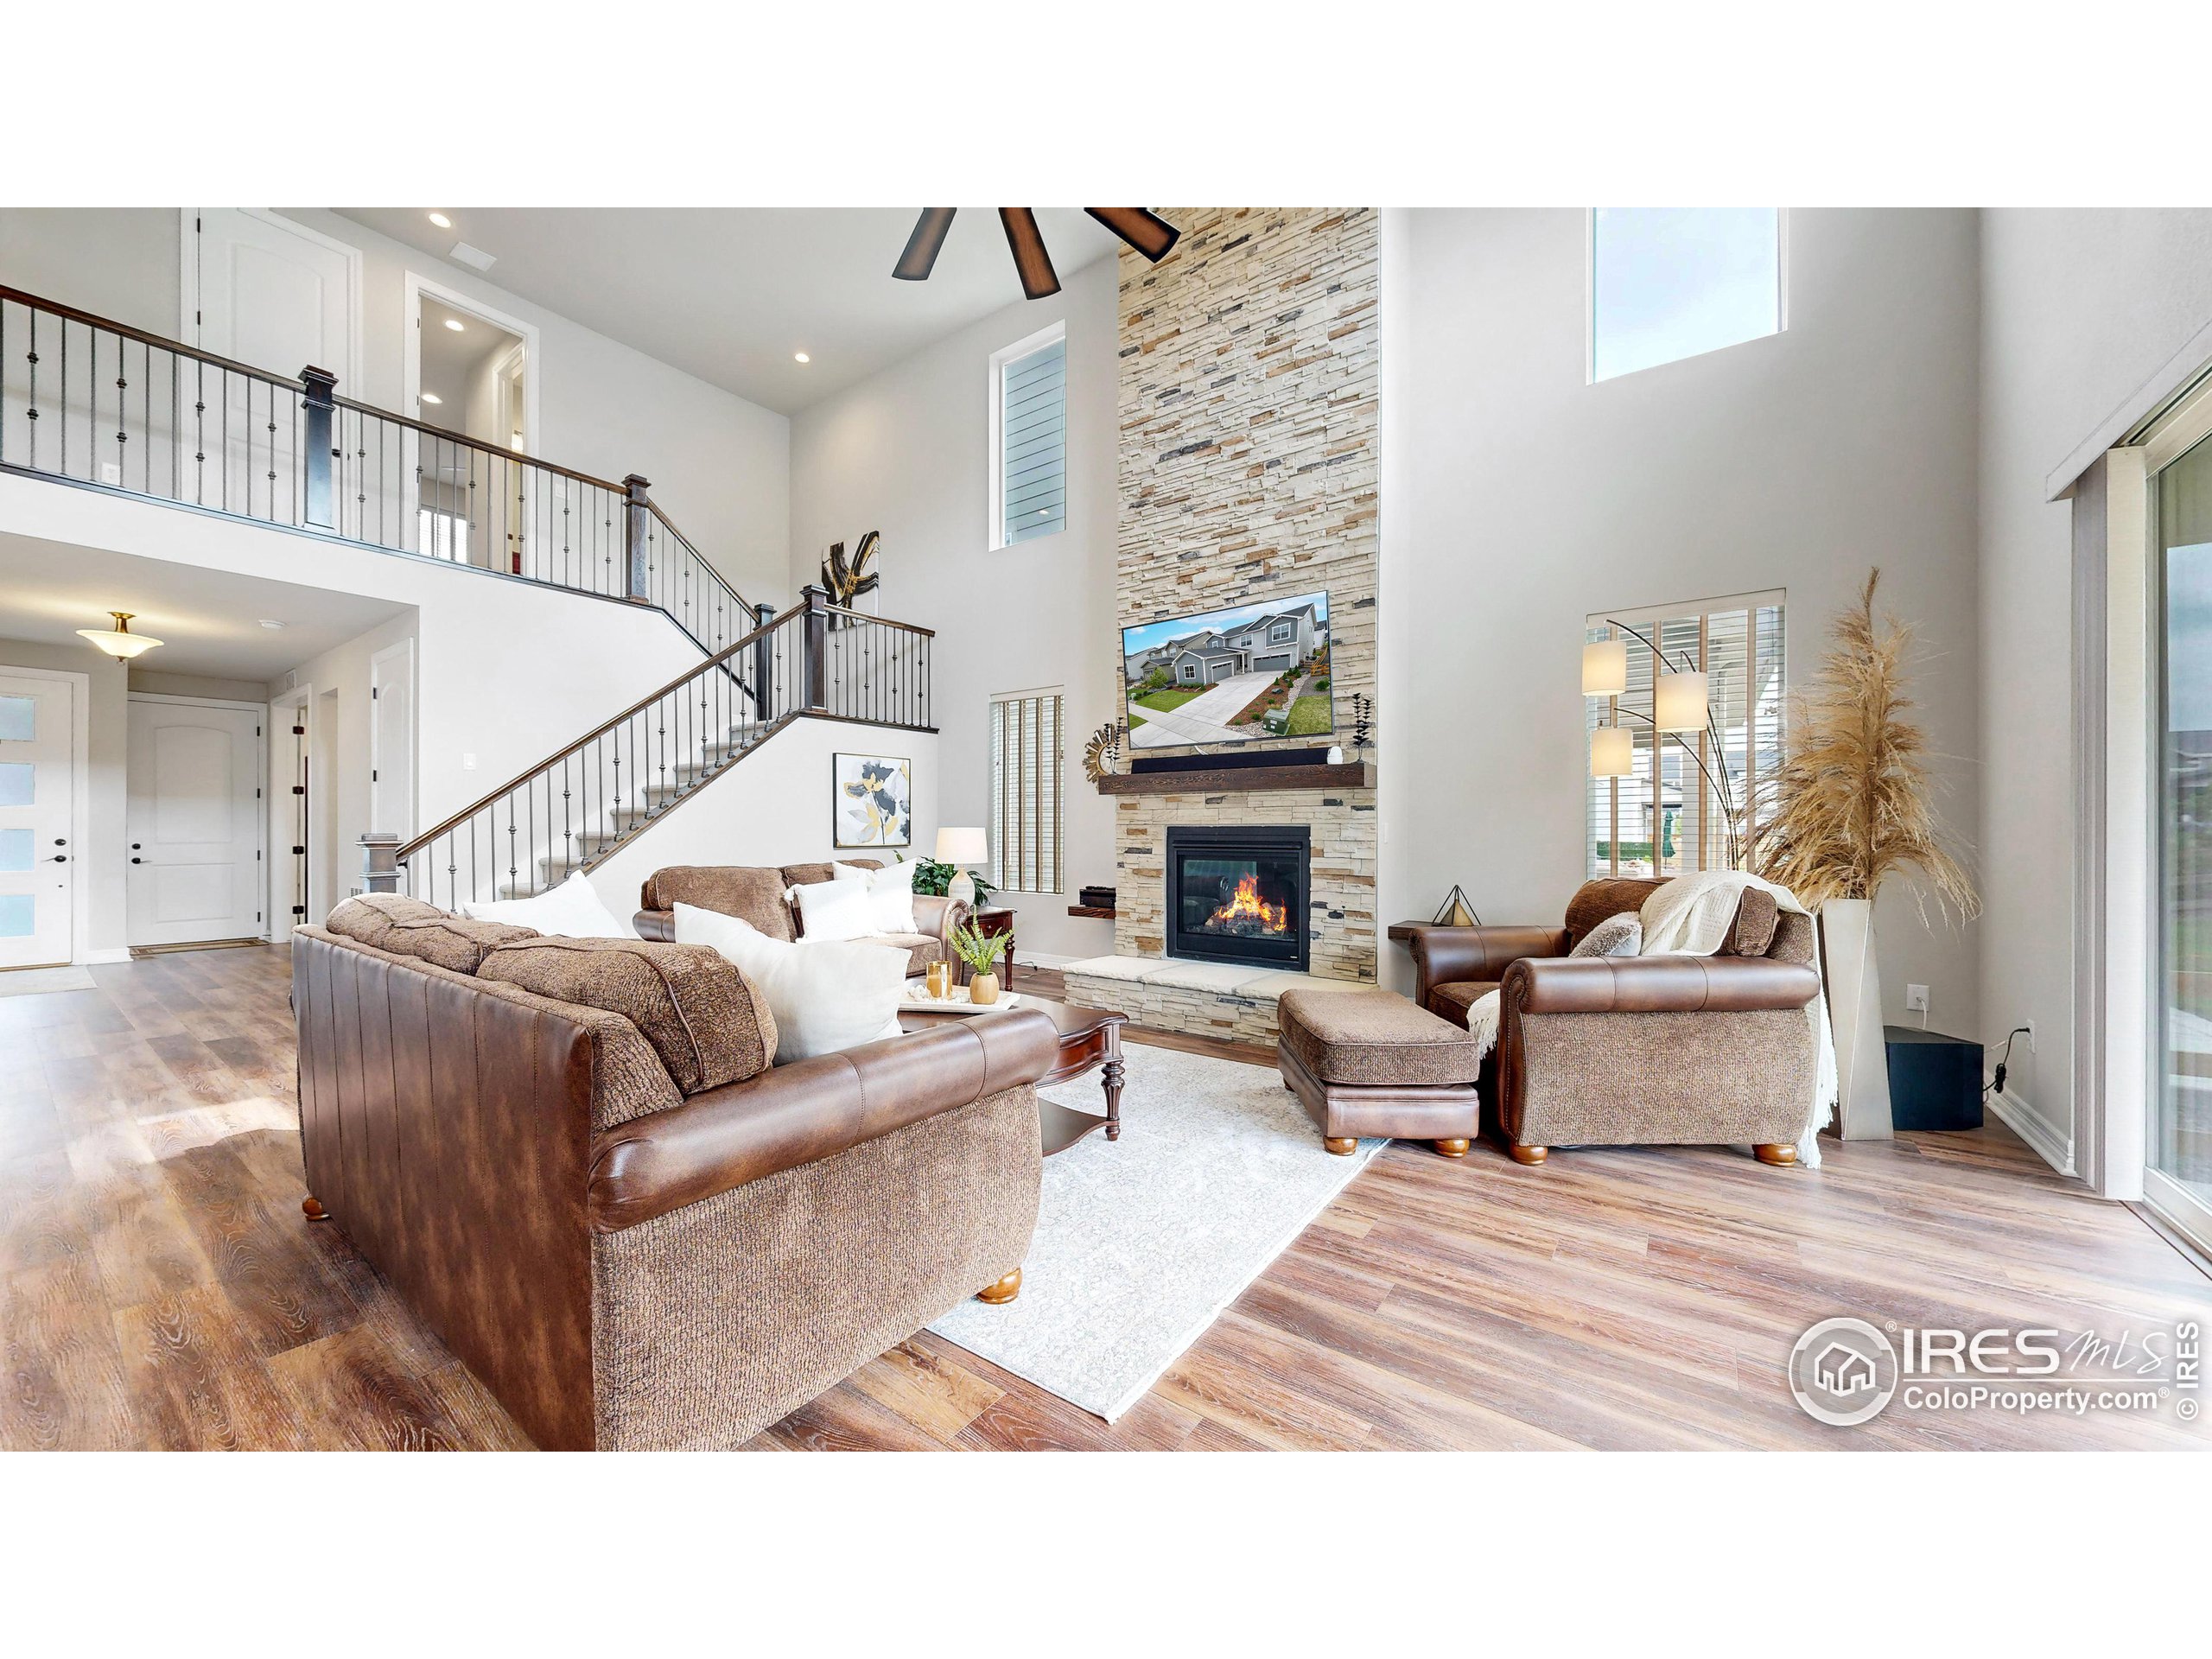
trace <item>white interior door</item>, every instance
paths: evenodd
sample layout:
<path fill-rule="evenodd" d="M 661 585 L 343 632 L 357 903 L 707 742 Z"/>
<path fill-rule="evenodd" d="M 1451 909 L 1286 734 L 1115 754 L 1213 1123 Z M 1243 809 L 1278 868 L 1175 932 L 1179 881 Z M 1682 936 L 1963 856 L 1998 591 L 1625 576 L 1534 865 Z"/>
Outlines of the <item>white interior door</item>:
<path fill-rule="evenodd" d="M 359 372 L 353 346 L 359 301 L 359 254 L 307 227 L 263 212 L 241 208 L 189 209 L 194 228 L 186 274 L 188 334 L 201 348 L 272 373 L 294 378 L 307 365 L 326 368 L 338 376 L 341 393 Z"/>
<path fill-rule="evenodd" d="M 372 729 L 371 829 L 410 837 L 415 832 L 414 790 L 413 640 L 404 640 L 377 652 L 371 659 Z"/>
<path fill-rule="evenodd" d="M 0 968 L 66 963 L 70 960 L 74 893 L 79 864 L 73 822 L 73 686 L 71 682 L 10 677 L 0 670 Z"/>
<path fill-rule="evenodd" d="M 257 937 L 263 933 L 262 859 L 263 820 L 259 793 L 262 711 L 253 709 L 132 696 L 129 709 L 127 931 L 131 945 L 175 944 Z"/>

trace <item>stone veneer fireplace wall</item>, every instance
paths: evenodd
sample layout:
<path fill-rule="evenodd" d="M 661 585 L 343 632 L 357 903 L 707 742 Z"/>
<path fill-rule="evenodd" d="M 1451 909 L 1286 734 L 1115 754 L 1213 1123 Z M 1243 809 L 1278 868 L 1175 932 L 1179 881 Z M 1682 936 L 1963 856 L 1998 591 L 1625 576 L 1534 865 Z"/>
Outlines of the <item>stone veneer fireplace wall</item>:
<path fill-rule="evenodd" d="M 1174 251 L 1156 267 L 1125 250 L 1120 262 L 1118 627 L 1324 588 L 1329 593 L 1337 737 L 1244 747 L 1302 747 L 1332 740 L 1351 755 L 1353 697 L 1375 699 L 1378 543 L 1378 214 L 1375 209 L 1161 209 L 1184 232 Z M 1116 798 L 1117 957 L 1160 958 L 1166 953 L 1165 831 L 1169 825 L 1297 824 L 1311 829 L 1310 974 L 1330 980 L 1374 982 L 1378 971 L 1376 791 L 1348 788 L 1122 796 Z M 1376 709 L 1371 729 L 1379 738 L 1388 710 Z"/>

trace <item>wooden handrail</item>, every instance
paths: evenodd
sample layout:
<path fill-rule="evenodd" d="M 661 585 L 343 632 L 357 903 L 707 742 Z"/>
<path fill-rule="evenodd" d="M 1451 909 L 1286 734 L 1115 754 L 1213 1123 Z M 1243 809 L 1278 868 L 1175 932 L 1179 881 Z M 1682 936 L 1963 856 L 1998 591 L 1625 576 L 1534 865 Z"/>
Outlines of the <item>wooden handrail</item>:
<path fill-rule="evenodd" d="M 879 617 L 843 607 L 825 605 L 823 608 L 825 614 L 842 615 L 857 621 L 933 638 L 935 630 L 920 626 Z"/>
<path fill-rule="evenodd" d="M 121 337 L 130 339 L 232 372 L 240 373 L 304 394 L 306 388 L 303 380 L 260 369 L 151 333 L 7 286 L 0 283 L 0 300 L 10 301 Z"/>
<path fill-rule="evenodd" d="M 408 857 L 518 790 L 563 760 L 709 671 L 723 665 L 734 653 L 749 647 L 804 612 L 804 607 L 793 607 L 727 646 L 691 670 L 650 694 L 432 828 L 400 846 L 394 857 L 404 864 Z"/>
<path fill-rule="evenodd" d="M 536 468 L 607 491 L 619 497 L 624 494 L 624 486 L 438 426 L 419 419 L 401 415 L 335 394 L 332 400 L 334 406 L 365 415 L 501 458 L 518 465 Z"/>
<path fill-rule="evenodd" d="M 645 503 L 647 510 L 654 519 L 682 544 L 710 578 L 725 590 L 749 616 L 755 609 L 740 591 L 721 574 L 682 531 L 676 526 L 658 504 L 649 497 Z"/>

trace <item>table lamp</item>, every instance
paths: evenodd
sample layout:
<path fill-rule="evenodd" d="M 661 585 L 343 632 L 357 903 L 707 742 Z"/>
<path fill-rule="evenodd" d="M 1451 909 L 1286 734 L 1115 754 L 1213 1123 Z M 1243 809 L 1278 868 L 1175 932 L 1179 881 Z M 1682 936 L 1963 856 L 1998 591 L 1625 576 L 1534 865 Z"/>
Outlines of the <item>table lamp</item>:
<path fill-rule="evenodd" d="M 976 906 L 976 887 L 966 867 L 985 863 L 988 860 L 988 840 L 983 828 L 939 828 L 935 846 L 935 860 L 955 866 L 955 873 L 948 886 L 948 898 L 973 910 Z"/>

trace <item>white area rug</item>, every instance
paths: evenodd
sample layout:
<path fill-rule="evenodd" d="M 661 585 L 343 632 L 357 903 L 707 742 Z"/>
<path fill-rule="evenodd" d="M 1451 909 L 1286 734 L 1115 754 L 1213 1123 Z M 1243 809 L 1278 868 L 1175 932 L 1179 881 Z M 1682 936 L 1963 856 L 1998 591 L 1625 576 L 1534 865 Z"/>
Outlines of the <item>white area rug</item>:
<path fill-rule="evenodd" d="M 1122 1140 L 1109 1143 L 1101 1130 L 1044 1163 L 1040 1216 L 1015 1302 L 996 1308 L 969 1300 L 930 1325 L 936 1333 L 1110 1422 L 1127 1410 L 1387 1143 L 1375 1139 L 1344 1158 L 1325 1153 L 1319 1132 L 1274 1070 L 1130 1043 L 1126 1047 Z M 1096 1072 L 1041 1092 L 1064 1104 L 1094 1112 L 1103 1109 Z"/>
<path fill-rule="evenodd" d="M 83 968 L 72 966 L 41 969 L 29 969 L 0 972 L 0 996 L 95 989 L 95 982 Z"/>

